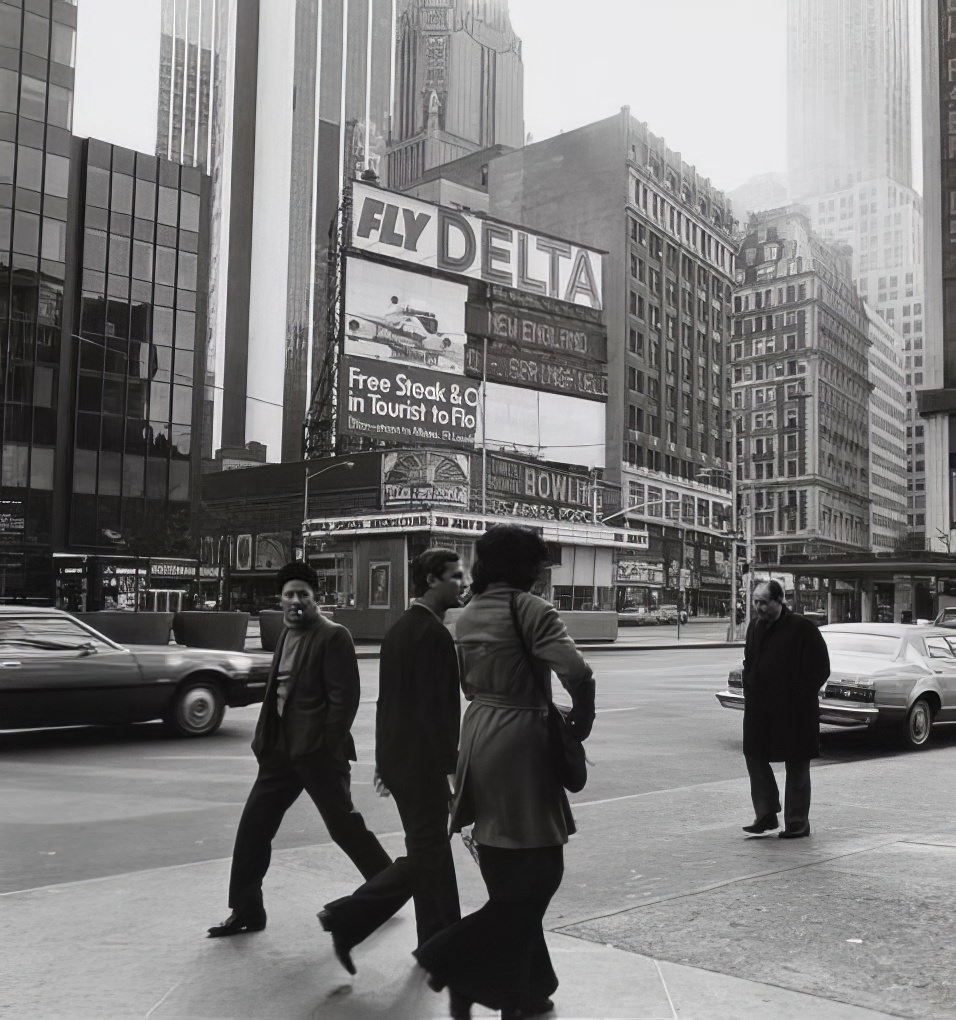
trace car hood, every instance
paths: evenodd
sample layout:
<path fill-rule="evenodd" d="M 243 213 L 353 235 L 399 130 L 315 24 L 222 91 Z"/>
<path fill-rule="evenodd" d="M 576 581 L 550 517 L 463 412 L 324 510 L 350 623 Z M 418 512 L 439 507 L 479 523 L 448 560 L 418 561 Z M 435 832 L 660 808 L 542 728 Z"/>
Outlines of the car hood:
<path fill-rule="evenodd" d="M 927 670 L 918 663 L 890 660 L 882 656 L 866 655 L 855 653 L 831 653 L 829 658 L 830 662 L 830 680 L 836 680 L 844 676 L 874 676 L 892 674 L 914 670 L 918 672 Z"/>
<path fill-rule="evenodd" d="M 176 645 L 133 645 L 126 648 L 142 666 L 156 665 L 192 667 L 203 666 L 234 671 L 252 668 L 256 663 L 256 657 L 249 653 L 224 650 L 194 648 Z"/>

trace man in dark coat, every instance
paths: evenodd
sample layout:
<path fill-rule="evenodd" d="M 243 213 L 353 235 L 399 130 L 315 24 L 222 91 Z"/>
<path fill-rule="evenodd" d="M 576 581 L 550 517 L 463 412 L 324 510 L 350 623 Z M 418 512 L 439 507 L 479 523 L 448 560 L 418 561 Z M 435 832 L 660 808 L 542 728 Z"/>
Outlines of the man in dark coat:
<path fill-rule="evenodd" d="M 463 575 L 457 552 L 433 547 L 415 558 L 411 567 L 416 600 L 386 633 L 381 650 L 376 725 L 376 785 L 382 795 L 393 794 L 404 828 L 407 854 L 349 896 L 328 903 L 318 916 L 323 928 L 331 933 L 337 958 L 350 973 L 356 972 L 349 952 L 414 897 L 419 944 L 460 918 L 459 898 L 448 832 L 449 778 L 455 773 L 460 723 L 460 694 L 458 660 L 454 642 L 443 621 L 446 610 L 459 605 Z"/>
<path fill-rule="evenodd" d="M 266 924 L 261 885 L 270 863 L 272 841 L 287 811 L 304 789 L 317 807 L 333 840 L 346 852 L 366 880 L 389 866 L 391 860 L 353 806 L 350 790 L 350 760 L 357 758 L 350 730 L 360 702 L 359 672 L 351 636 L 346 628 L 321 615 L 316 601 L 317 577 L 306 563 L 294 562 L 283 567 L 277 574 L 286 626 L 277 645 L 252 747 L 259 764 L 258 774 L 243 811 L 236 836 L 229 887 L 230 917 L 207 931 L 210 938 L 262 930 Z"/>
<path fill-rule="evenodd" d="M 779 791 L 770 762 L 784 761 L 786 772 L 784 830 L 779 833 L 780 838 L 809 837 L 810 779 L 810 760 L 819 755 L 819 691 L 829 676 L 830 668 L 826 644 L 816 625 L 786 608 L 783 590 L 777 581 L 772 580 L 757 587 L 752 600 L 756 615 L 747 631 L 743 669 L 744 698 L 743 749 L 750 779 L 755 821 L 743 829 L 749 833 L 759 833 L 778 828 Z"/>

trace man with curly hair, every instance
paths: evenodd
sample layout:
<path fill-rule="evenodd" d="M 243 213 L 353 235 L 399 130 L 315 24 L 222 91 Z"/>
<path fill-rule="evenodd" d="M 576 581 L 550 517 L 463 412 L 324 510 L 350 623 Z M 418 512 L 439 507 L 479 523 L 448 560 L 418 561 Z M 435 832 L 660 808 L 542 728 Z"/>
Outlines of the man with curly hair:
<path fill-rule="evenodd" d="M 360 701 L 359 671 L 350 631 L 321 614 L 315 597 L 318 587 L 315 572 L 304 562 L 291 562 L 276 574 L 286 626 L 278 642 L 252 746 L 260 768 L 241 815 L 235 842 L 229 888 L 230 917 L 207 931 L 210 938 L 262 930 L 267 925 L 261 886 L 270 862 L 272 842 L 286 812 L 305 789 L 317 807 L 333 840 L 348 855 L 366 880 L 390 865 L 391 860 L 352 803 L 349 761 L 357 759 L 350 729 Z"/>

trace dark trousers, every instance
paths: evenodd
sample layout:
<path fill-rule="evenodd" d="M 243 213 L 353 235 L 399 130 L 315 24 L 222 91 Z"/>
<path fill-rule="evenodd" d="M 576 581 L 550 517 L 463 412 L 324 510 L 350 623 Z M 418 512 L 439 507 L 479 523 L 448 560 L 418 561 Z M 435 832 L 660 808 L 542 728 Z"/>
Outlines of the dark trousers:
<path fill-rule="evenodd" d="M 229 907 L 236 911 L 259 910 L 262 905 L 262 882 L 271 861 L 271 845 L 286 812 L 304 790 L 315 803 L 332 839 L 350 858 L 364 877 L 369 878 L 388 867 L 390 859 L 373 833 L 368 830 L 361 814 L 354 809 L 350 791 L 350 765 L 324 754 L 301 765 L 278 761 L 261 766 L 240 818 L 233 855 L 229 891 Z"/>
<path fill-rule="evenodd" d="M 454 865 L 448 833 L 448 784 L 445 776 L 438 773 L 426 773 L 417 776 L 389 777 L 389 788 L 399 812 L 405 833 L 406 856 L 398 859 L 369 880 L 351 895 L 326 904 L 334 932 L 351 947 L 361 942 L 397 912 L 413 896 L 419 945 L 436 933 L 460 918 L 460 905 Z"/>
<path fill-rule="evenodd" d="M 810 760 L 790 760 L 785 762 L 786 775 L 784 809 L 785 825 L 787 829 L 799 829 L 807 826 L 811 797 Z M 780 810 L 779 790 L 771 764 L 764 760 L 750 756 L 745 756 L 750 779 L 751 793 L 756 819 L 768 814 L 774 814 Z"/>
<path fill-rule="evenodd" d="M 529 849 L 505 849 L 481 845 L 479 849 L 480 868 L 490 899 L 481 909 L 434 936 L 414 953 L 420 964 L 443 985 L 464 999 L 495 1009 L 529 1009 L 539 1006 L 558 986 L 543 932 L 543 918 L 563 876 L 563 845 Z"/>

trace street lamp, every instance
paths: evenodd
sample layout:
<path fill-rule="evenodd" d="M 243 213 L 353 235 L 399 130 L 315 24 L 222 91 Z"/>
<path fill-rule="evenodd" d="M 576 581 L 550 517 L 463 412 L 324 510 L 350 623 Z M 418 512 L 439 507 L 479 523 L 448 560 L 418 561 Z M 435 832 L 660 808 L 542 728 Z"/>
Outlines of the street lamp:
<path fill-rule="evenodd" d="M 304 481 L 303 524 L 303 535 L 305 530 L 305 524 L 308 518 L 308 493 L 309 481 L 314 478 L 336 468 L 343 468 L 352 469 L 356 464 L 352 461 L 337 461 L 311 473 L 308 472 L 308 462 L 305 463 L 306 471 Z"/>

